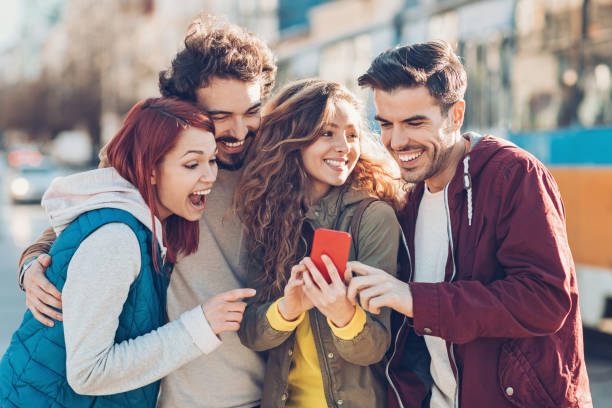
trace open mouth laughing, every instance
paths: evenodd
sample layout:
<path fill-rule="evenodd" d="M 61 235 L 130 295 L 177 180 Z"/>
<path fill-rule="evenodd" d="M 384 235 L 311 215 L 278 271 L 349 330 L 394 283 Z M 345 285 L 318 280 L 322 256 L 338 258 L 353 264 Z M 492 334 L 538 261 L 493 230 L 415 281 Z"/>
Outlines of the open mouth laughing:
<path fill-rule="evenodd" d="M 207 195 L 211 192 L 212 188 L 208 188 L 208 189 L 199 190 L 195 191 L 189 195 L 189 200 L 190 198 L 191 203 L 196 209 L 200 210 L 204 209 L 205 206 L 206 196 Z"/>

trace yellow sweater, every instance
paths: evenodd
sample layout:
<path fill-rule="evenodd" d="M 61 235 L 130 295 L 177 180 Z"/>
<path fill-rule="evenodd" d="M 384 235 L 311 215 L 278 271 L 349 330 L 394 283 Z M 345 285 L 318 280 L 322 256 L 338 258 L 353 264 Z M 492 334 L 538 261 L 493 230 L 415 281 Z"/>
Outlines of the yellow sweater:
<path fill-rule="evenodd" d="M 288 380 L 289 387 L 288 391 L 289 395 L 286 406 L 288 408 L 310 407 L 315 408 L 324 408 L 328 407 L 325 396 L 321 371 L 314 338 L 309 321 L 308 313 L 304 313 L 297 319 L 293 321 L 288 321 L 284 319 L 278 310 L 278 303 L 282 298 L 272 304 L 268 310 L 266 316 L 270 324 L 275 330 L 284 331 L 295 331 L 295 344 L 293 352 L 293 363 L 290 370 Z M 328 318 L 327 321 L 334 335 L 344 340 L 351 340 L 362 331 L 366 321 L 366 315 L 361 307 L 357 306 L 354 316 L 348 324 L 341 328 L 336 327 Z"/>

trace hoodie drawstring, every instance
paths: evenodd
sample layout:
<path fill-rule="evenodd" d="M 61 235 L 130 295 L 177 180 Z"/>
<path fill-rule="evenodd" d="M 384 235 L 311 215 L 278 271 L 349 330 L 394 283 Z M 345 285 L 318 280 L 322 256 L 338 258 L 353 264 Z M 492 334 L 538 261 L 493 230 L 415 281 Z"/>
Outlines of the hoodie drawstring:
<path fill-rule="evenodd" d="M 463 159 L 464 169 L 463 180 L 464 184 L 464 188 L 467 192 L 468 212 L 468 225 L 471 226 L 472 222 L 473 211 L 472 202 L 472 183 L 471 176 L 469 173 L 469 162 L 470 156 L 469 154 Z"/>

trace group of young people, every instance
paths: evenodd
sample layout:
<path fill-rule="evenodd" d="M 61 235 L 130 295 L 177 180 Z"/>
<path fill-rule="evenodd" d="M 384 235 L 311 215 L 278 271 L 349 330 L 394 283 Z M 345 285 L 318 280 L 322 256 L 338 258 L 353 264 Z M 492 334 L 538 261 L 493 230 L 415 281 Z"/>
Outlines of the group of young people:
<path fill-rule="evenodd" d="M 158 79 L 162 96 L 136 103 L 109 144 L 101 152 L 100 168 L 54 180 L 42 201 L 52 227 L 22 255 L 19 278 L 29 308 L 0 364 L 0 407 L 441 407 L 592 407 L 584 359 L 575 269 L 567 240 L 563 204 L 556 184 L 544 166 L 529 154 L 501 139 L 461 131 L 465 108 L 466 72 L 448 43 L 437 41 L 393 48 L 380 54 L 357 82 L 373 91 L 380 136 L 370 130 L 360 102 L 345 86 L 323 79 L 303 79 L 289 83 L 267 100 L 275 81 L 276 65 L 266 43 L 239 27 L 202 16 L 191 25 L 182 49 Z M 338 270 L 327 256 L 322 257 L 327 272 L 319 270 L 309 256 L 317 227 L 354 233 L 346 270 Z"/>

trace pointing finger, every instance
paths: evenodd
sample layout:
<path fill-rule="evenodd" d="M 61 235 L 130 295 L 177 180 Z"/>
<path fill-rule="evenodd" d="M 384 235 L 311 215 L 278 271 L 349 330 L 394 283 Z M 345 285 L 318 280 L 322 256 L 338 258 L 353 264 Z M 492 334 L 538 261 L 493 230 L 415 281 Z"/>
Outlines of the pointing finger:
<path fill-rule="evenodd" d="M 352 261 L 348 263 L 351 267 L 352 271 L 359 275 L 365 276 L 378 274 L 385 273 L 385 272 L 379 269 L 369 266 L 357 261 Z"/>
<path fill-rule="evenodd" d="M 236 289 L 225 292 L 219 295 L 221 299 L 227 302 L 233 302 L 245 298 L 254 296 L 256 293 L 255 289 L 247 288 L 239 288 L 241 289 Z"/>
<path fill-rule="evenodd" d="M 358 276 L 352 278 L 348 288 L 347 295 L 350 299 L 355 299 L 357 294 L 363 290 L 372 286 L 376 285 L 380 279 L 378 276 Z"/>

